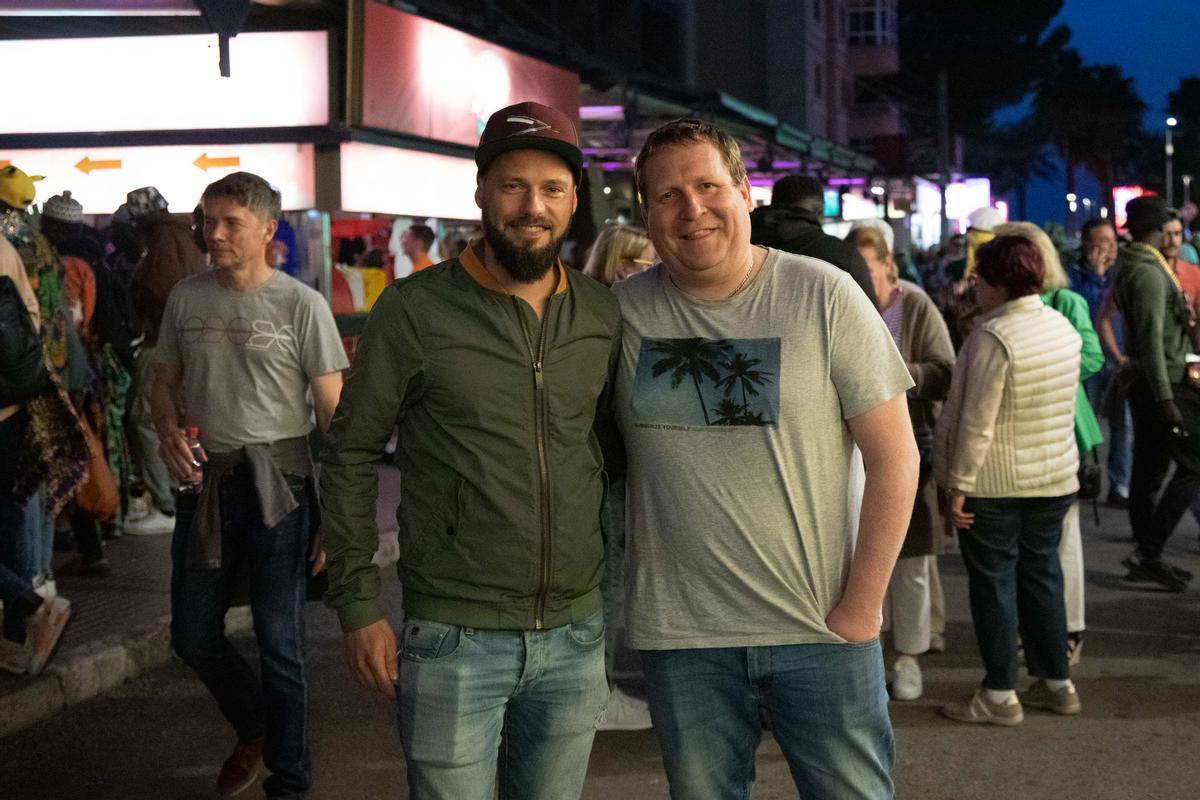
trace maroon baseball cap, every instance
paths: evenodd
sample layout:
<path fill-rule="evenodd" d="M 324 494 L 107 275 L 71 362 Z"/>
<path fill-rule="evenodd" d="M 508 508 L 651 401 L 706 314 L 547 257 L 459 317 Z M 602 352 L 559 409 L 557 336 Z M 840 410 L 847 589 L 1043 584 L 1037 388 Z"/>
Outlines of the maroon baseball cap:
<path fill-rule="evenodd" d="M 582 156 L 577 130 L 569 117 L 557 110 L 535 102 L 522 102 L 502 109 L 491 115 L 481 136 L 475 155 L 477 166 L 482 172 L 500 154 L 517 149 L 539 149 L 555 154 L 568 163 L 577 182 L 579 181 L 582 163 Z"/>

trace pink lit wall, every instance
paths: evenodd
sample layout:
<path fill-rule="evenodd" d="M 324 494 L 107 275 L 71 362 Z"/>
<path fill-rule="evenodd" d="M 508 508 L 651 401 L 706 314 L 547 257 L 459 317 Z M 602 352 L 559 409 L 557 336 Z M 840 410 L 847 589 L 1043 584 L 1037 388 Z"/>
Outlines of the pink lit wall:
<path fill-rule="evenodd" d="M 370 1 L 366 3 L 363 55 L 362 125 L 466 145 L 476 145 L 488 117 L 498 109 L 515 102 L 533 100 L 561 110 L 579 124 L 579 76 L 445 26 Z"/>

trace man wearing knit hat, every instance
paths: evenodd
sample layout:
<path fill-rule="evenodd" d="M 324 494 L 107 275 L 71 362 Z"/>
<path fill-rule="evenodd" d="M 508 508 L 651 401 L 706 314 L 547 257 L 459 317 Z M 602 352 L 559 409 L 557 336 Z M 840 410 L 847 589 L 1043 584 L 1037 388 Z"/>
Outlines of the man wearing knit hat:
<path fill-rule="evenodd" d="M 563 266 L 557 255 L 574 212 L 582 158 L 575 126 L 566 114 L 530 101 L 494 112 L 479 139 L 476 193 L 485 235 L 457 256 L 391 284 L 374 305 L 334 420 L 321 476 L 322 522 L 331 578 L 326 602 L 339 613 L 348 664 L 363 687 L 399 698 L 399 727 L 408 768 L 409 796 L 417 800 L 485 800 L 500 782 L 500 796 L 562 800 L 580 795 L 598 717 L 609 694 L 604 674 L 599 513 L 603 491 L 598 441 L 592 426 L 619 347 L 620 318 L 614 298 L 599 283 Z M 398 520 L 405 620 L 399 646 L 379 597 L 381 580 L 372 559 L 379 541 L 374 515 L 376 467 L 395 428 L 399 430 L 396 460 L 403 474 Z"/>
<path fill-rule="evenodd" d="M 1122 562 L 1129 571 L 1126 580 L 1135 583 L 1153 583 L 1175 593 L 1185 590 L 1191 578 L 1191 574 L 1162 560 L 1165 543 L 1200 489 L 1200 391 L 1189 377 L 1193 369 L 1189 362 L 1196 350 L 1191 334 L 1190 311 L 1179 280 L 1162 254 L 1164 226 L 1170 218 L 1165 201 L 1159 196 L 1143 196 L 1130 201 L 1127 207 L 1128 227 L 1134 241 L 1119 251 L 1113 294 L 1125 321 L 1126 347 L 1132 378 L 1128 391 L 1134 431 L 1133 463 L 1129 499 L 1129 517 L 1138 547 Z M 1177 469 L 1160 496 L 1159 492 L 1172 461 Z"/>
<path fill-rule="evenodd" d="M 131 389 L 133 400 L 130 406 L 131 438 L 149 501 L 145 514 L 125 524 L 124 532 L 134 535 L 166 534 L 175 530 L 173 484 L 159 455 L 159 441 L 152 418 L 150 399 L 157 340 L 168 296 L 177 283 L 190 276 L 204 272 L 208 269 L 207 261 L 196 245 L 189 225 L 169 216 L 167 201 L 155 187 L 147 186 L 128 192 L 125 206 L 134 232 L 144 250 L 131 278 L 131 291 L 143 338 Z"/>

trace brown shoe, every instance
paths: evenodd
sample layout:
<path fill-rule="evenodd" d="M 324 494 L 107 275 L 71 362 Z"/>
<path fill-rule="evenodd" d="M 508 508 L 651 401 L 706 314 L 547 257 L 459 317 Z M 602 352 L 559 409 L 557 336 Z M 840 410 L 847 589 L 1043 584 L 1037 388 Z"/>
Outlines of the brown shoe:
<path fill-rule="evenodd" d="M 942 707 L 941 713 L 948 718 L 959 722 L 990 724 L 1005 726 L 1014 726 L 1023 722 L 1023 710 L 1020 702 L 995 704 L 988 700 L 982 688 L 979 688 L 968 701 L 948 704 Z"/>
<path fill-rule="evenodd" d="M 40 673 L 53 654 L 59 642 L 64 629 L 71 616 L 71 606 L 69 601 L 58 595 L 51 600 L 44 602 L 30 618 L 27 639 L 27 644 L 30 652 L 27 672 L 32 676 Z"/>
<path fill-rule="evenodd" d="M 1077 692 L 1073 686 L 1066 686 L 1054 691 L 1050 690 L 1043 679 L 1038 679 L 1026 692 L 1021 695 L 1021 700 L 1026 706 L 1048 710 L 1061 715 L 1078 715 L 1081 711 L 1081 703 Z"/>
<path fill-rule="evenodd" d="M 218 779 L 218 789 L 221 797 L 232 797 L 250 787 L 257 779 L 261 764 L 263 745 L 263 739 L 246 742 L 239 742 L 222 766 Z"/>

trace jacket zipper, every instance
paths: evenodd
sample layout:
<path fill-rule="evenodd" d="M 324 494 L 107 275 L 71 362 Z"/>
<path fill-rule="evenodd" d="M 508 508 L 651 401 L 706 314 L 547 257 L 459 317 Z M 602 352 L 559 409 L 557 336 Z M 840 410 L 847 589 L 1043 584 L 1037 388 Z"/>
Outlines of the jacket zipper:
<path fill-rule="evenodd" d="M 546 439 L 546 421 L 544 374 L 543 370 L 548 322 L 554 306 L 554 297 L 551 298 L 540 324 L 536 349 L 531 339 L 525 317 L 518 300 L 514 297 L 514 303 L 519 317 L 529 353 L 535 384 L 535 440 L 538 456 L 541 497 L 541 520 L 539 584 L 535 602 L 534 629 L 541 630 L 544 626 L 544 616 L 551 566 L 550 483 Z"/>

